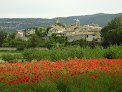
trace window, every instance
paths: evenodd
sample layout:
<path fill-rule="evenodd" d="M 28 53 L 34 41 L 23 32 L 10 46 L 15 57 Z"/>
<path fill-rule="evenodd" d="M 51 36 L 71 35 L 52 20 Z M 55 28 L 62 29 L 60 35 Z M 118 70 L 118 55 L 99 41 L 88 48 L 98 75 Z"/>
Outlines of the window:
<path fill-rule="evenodd" d="M 76 39 L 78 39 L 78 36 L 76 36 Z"/>
<path fill-rule="evenodd" d="M 88 34 L 87 37 L 88 39 Z"/>
<path fill-rule="evenodd" d="M 80 38 L 82 38 L 82 35 L 80 35 Z"/>
<path fill-rule="evenodd" d="M 93 35 L 91 36 L 96 36 L 94 35 Z"/>

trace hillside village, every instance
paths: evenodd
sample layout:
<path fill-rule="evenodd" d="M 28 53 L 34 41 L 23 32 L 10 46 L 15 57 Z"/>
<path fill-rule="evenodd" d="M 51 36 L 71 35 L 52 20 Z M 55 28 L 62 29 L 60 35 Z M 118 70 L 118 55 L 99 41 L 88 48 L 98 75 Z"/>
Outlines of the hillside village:
<path fill-rule="evenodd" d="M 75 26 L 74 24 L 66 25 L 62 25 L 59 19 L 60 18 L 57 18 L 56 23 L 55 25 L 51 25 L 50 28 L 47 33 L 46 37 L 48 40 L 50 36 L 51 37 L 54 32 L 56 35 L 57 36 L 64 36 L 68 38 L 66 39 L 70 42 L 77 40 L 84 39 L 84 40 L 86 39 L 88 41 L 92 41 L 93 39 L 97 39 L 98 42 L 101 42 L 101 38 L 100 34 L 102 27 L 101 28 L 98 24 L 94 24 L 88 25 L 80 26 L 80 21 L 77 19 L 75 23 Z M 15 39 L 20 38 L 26 41 L 30 38 L 26 36 L 28 35 L 26 34 L 35 34 L 36 29 L 27 29 L 25 32 L 21 30 L 17 30 L 15 35 Z M 38 29 L 41 27 L 36 28 Z"/>

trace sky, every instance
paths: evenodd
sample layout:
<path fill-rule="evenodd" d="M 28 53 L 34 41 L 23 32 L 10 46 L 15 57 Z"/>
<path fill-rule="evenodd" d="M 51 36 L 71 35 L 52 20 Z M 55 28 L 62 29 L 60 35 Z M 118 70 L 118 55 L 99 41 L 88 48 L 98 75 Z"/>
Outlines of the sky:
<path fill-rule="evenodd" d="M 99 13 L 107 13 L 109 14 L 122 13 L 122 0 L 0 0 L 0 18 L 48 18 L 61 17 L 76 16 L 85 15 L 89 15 Z"/>

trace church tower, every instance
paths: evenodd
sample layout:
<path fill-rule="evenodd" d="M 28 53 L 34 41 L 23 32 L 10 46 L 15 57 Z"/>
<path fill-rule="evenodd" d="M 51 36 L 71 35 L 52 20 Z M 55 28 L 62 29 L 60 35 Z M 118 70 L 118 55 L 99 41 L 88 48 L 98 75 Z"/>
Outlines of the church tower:
<path fill-rule="evenodd" d="M 56 21 L 56 23 L 60 23 L 59 18 L 57 18 Z"/>
<path fill-rule="evenodd" d="M 76 22 L 76 26 L 80 26 L 80 22 L 77 18 Z"/>

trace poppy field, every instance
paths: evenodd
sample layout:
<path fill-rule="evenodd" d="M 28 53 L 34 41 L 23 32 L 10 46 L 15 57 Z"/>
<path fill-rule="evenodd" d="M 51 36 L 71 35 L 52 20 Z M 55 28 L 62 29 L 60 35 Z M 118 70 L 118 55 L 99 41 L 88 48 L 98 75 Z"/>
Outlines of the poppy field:
<path fill-rule="evenodd" d="M 49 61 L 45 60 L 34 62 L 27 62 L 7 63 L 1 63 L 0 66 L 0 91 L 3 92 L 14 92 L 12 91 L 19 92 L 122 92 L 122 59 L 89 59 L 85 60 L 81 59 L 71 59 L 67 60 L 62 60 L 54 62 Z"/>

